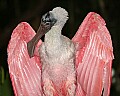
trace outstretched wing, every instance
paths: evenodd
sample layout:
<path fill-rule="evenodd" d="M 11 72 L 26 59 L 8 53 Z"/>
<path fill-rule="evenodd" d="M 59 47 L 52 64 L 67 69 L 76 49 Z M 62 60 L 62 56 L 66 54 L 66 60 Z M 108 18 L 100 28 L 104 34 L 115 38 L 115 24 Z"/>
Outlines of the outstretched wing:
<path fill-rule="evenodd" d="M 90 12 L 86 17 L 81 25 L 78 30 L 75 36 L 74 36 L 72 40 L 76 45 L 76 59 L 75 64 L 76 62 L 77 80 L 77 85 L 76 96 L 101 96 L 102 93 L 103 95 L 104 96 L 109 96 L 111 81 L 111 69 L 113 57 L 113 51 L 111 38 L 108 30 L 107 30 L 105 22 L 100 15 L 97 14 L 93 12 Z"/>
<path fill-rule="evenodd" d="M 8 51 L 8 63 L 10 76 L 12 83 L 15 95 L 18 96 L 42 96 L 41 81 L 41 67 L 40 60 L 38 56 L 39 55 L 34 55 L 34 57 L 30 58 L 28 54 L 27 47 L 27 42 L 31 40 L 34 37 L 35 33 L 33 29 L 32 29 L 30 25 L 25 22 L 22 22 L 15 28 L 12 34 L 11 39 L 9 43 L 7 51 Z M 36 50 L 38 50 L 38 46 L 40 46 L 42 42 L 40 40 L 39 43 L 37 45 Z"/>

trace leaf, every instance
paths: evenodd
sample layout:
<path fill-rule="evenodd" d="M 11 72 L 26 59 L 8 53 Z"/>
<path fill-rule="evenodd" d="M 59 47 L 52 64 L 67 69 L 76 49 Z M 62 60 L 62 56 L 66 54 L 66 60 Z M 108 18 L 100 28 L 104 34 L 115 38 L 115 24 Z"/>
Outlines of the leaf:
<path fill-rule="evenodd" d="M 13 89 L 12 90 L 12 85 L 10 84 L 12 84 L 10 80 L 10 78 L 8 72 L 6 74 L 6 79 L 5 79 L 3 84 L 0 85 L 0 96 L 14 96 Z"/>
<path fill-rule="evenodd" d="M 3 67 L 0 67 L 0 85 L 4 83 L 4 71 Z"/>

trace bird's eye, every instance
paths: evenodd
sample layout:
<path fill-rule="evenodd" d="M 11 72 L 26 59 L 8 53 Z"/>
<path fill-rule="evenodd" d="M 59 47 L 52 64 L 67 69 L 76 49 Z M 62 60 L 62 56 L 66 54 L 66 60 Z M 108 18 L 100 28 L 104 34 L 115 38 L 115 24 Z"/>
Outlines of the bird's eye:
<path fill-rule="evenodd" d="M 46 25 L 50 25 L 50 22 L 46 22 Z"/>

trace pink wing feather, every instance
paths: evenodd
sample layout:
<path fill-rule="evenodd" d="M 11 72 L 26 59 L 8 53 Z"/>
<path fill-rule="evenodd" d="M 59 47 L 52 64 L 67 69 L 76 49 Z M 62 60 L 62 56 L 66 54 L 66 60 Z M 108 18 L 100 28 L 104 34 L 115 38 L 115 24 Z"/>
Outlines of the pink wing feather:
<path fill-rule="evenodd" d="M 100 96 L 102 93 L 103 87 L 104 89 L 103 96 L 108 96 L 109 94 L 111 79 L 111 69 L 113 56 L 113 52 L 111 39 L 108 31 L 105 25 L 105 24 L 104 20 L 97 14 L 92 12 L 87 15 L 87 16 L 80 27 L 78 31 L 72 40 L 76 45 L 77 49 L 76 56 L 76 60 L 77 80 L 77 85 L 76 96 Z M 35 56 L 31 58 L 30 59 L 27 51 L 27 42 L 32 39 L 35 34 L 33 30 L 27 23 L 23 22 L 16 27 L 12 34 L 11 39 L 8 46 L 8 57 L 9 71 L 13 86 L 14 90 L 16 96 L 22 95 L 27 96 L 42 96 L 41 79 L 41 68 L 40 59 L 37 55 L 33 55 Z M 35 49 L 38 50 L 38 46 L 43 42 L 40 41 Z M 37 51 L 36 54 L 38 54 Z"/>
<path fill-rule="evenodd" d="M 75 64 L 76 62 L 77 80 L 77 85 L 76 96 L 101 96 L 103 88 L 104 88 L 103 95 L 104 96 L 109 96 L 110 91 L 111 77 L 111 70 L 113 55 L 113 51 L 111 38 L 109 32 L 106 27 L 105 21 L 97 14 L 93 12 L 90 12 L 86 17 L 81 25 L 78 30 L 76 34 L 73 38 L 72 40 L 76 45 L 76 59 Z"/>
<path fill-rule="evenodd" d="M 15 96 L 42 96 L 41 79 L 41 65 L 39 57 L 36 54 L 34 57 L 30 58 L 28 54 L 27 47 L 27 42 L 32 39 L 35 34 L 34 30 L 30 27 L 30 25 L 25 22 L 22 22 L 15 28 L 12 34 L 11 39 L 9 43 L 7 51 L 8 51 L 8 61 L 10 77 L 12 81 L 13 88 L 14 90 Z M 37 45 L 36 50 L 38 50 L 38 45 L 39 47 L 42 42 L 41 41 L 41 39 Z"/>

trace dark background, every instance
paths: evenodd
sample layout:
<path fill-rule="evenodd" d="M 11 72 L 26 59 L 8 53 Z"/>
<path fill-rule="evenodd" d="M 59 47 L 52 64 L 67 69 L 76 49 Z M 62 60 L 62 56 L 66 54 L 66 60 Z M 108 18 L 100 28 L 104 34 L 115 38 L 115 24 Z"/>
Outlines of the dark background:
<path fill-rule="evenodd" d="M 33 28 L 36 32 L 39 26 L 40 20 L 40 19 L 42 15 L 55 7 L 60 6 L 66 9 L 69 13 L 69 19 L 67 23 L 63 29 L 63 35 L 68 36 L 66 37 L 72 38 L 77 30 L 82 21 L 87 14 L 88 12 L 92 11 L 96 12 L 102 16 L 105 20 L 107 24 L 107 27 L 110 32 L 113 43 L 114 51 L 115 58 L 113 62 L 113 69 L 115 74 L 114 74 L 112 79 L 113 79 L 110 96 L 120 96 L 120 47 L 119 49 L 120 45 L 120 0 L 0 0 L 0 96 L 13 96 L 13 93 L 10 80 L 9 78 L 7 62 L 7 46 L 10 39 L 11 34 L 13 29 L 17 26 L 17 24 L 23 21 L 25 21 L 29 23 Z"/>

